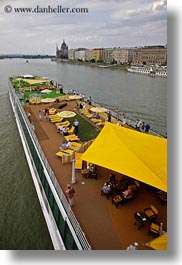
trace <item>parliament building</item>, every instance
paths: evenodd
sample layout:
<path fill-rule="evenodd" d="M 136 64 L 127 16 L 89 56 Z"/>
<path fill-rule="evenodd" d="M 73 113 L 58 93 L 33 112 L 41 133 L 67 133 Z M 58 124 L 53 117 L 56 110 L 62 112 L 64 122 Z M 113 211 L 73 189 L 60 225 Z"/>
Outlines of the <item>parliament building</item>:
<path fill-rule="evenodd" d="M 57 45 L 56 50 L 56 58 L 61 59 L 68 59 L 68 47 L 65 42 L 64 39 L 60 49 L 59 49 Z"/>

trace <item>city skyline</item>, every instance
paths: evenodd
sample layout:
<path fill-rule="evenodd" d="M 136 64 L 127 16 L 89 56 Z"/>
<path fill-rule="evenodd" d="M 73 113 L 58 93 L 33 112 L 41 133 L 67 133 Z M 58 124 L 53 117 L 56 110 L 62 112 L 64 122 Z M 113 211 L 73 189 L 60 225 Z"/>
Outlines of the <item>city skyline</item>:
<path fill-rule="evenodd" d="M 60 46 L 64 38 L 70 50 L 82 47 L 90 49 L 102 47 L 130 47 L 154 45 L 167 45 L 167 0 L 101 0 L 85 1 L 81 0 L 77 1 L 73 0 L 69 1 L 48 1 L 36 0 L 25 1 L 19 0 L 15 2 L 3 0 L 0 5 L 0 29 L 1 35 L 0 50 L 0 54 L 17 53 L 22 54 L 55 54 L 55 49 L 56 45 Z M 81 7 L 84 13 L 70 13 L 73 8 L 81 11 Z M 27 12 L 28 8 L 33 10 L 33 12 Z M 24 13 L 20 8 L 26 8 Z M 47 7 L 47 14 L 45 11 Z M 59 11 L 59 13 L 54 12 Z"/>

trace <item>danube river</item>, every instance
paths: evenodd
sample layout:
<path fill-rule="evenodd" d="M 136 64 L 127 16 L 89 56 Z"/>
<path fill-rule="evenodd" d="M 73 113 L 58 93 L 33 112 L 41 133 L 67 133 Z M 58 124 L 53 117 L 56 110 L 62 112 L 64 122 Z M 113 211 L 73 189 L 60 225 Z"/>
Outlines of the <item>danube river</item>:
<path fill-rule="evenodd" d="M 153 130 L 161 134 L 165 135 L 167 128 L 167 79 L 155 78 L 147 76 L 128 73 L 124 70 L 111 68 L 102 68 L 64 63 L 56 63 L 46 59 L 38 60 L 29 60 L 28 64 L 24 59 L 0 60 L 0 109 L 1 113 L 0 126 L 0 147 L 0 152 L 1 156 L 0 163 L 1 176 L 0 191 L 0 207 L 1 211 L 0 226 L 0 249 L 51 249 L 52 246 L 31 178 L 18 134 L 7 92 L 8 92 L 8 76 L 20 74 L 30 74 L 44 76 L 64 84 L 64 89 L 69 90 L 73 89 L 92 97 L 93 100 L 107 107 L 114 109 L 118 107 L 122 112 L 127 114 L 129 118 L 134 119 L 138 118 L 146 122 L 149 122 Z"/>

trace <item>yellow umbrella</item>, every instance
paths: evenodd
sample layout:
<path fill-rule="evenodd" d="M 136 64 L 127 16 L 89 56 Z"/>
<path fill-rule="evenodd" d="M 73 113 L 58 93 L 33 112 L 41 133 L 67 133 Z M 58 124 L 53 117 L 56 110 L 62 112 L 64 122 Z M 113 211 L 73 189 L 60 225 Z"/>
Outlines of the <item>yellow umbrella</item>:
<path fill-rule="evenodd" d="M 82 97 L 78 95 L 74 95 L 67 97 L 72 100 L 81 99 Z"/>
<path fill-rule="evenodd" d="M 47 82 L 47 80 L 43 80 L 29 79 L 22 79 L 23 81 L 29 83 L 31 85 L 37 84 L 41 84 Z"/>
<path fill-rule="evenodd" d="M 94 107 L 90 108 L 90 110 L 97 113 L 100 112 L 107 112 L 107 109 L 103 107 Z"/>
<path fill-rule="evenodd" d="M 41 91 L 41 93 L 48 94 L 52 92 L 52 90 L 46 89 L 45 89 Z"/>
<path fill-rule="evenodd" d="M 150 247 L 156 250 L 167 250 L 167 233 L 166 233 L 162 235 L 147 243 L 145 245 Z"/>
<path fill-rule="evenodd" d="M 50 103 L 55 102 L 55 98 L 44 98 L 46 99 L 41 99 L 41 102 L 44 103 Z"/>
<path fill-rule="evenodd" d="M 61 113 L 60 111 L 58 115 L 63 118 L 70 118 L 76 116 L 76 113 L 71 111 L 62 111 Z"/>

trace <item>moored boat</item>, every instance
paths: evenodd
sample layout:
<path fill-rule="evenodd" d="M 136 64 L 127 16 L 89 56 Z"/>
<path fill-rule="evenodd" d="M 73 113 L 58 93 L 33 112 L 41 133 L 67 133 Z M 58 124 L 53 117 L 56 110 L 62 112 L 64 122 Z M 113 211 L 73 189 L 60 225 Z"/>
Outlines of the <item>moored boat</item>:
<path fill-rule="evenodd" d="M 151 66 L 130 66 L 132 67 L 128 67 L 127 70 L 128 72 L 133 73 L 142 74 L 151 76 L 156 77 L 167 77 L 167 67 L 159 67 L 155 68 Z"/>

